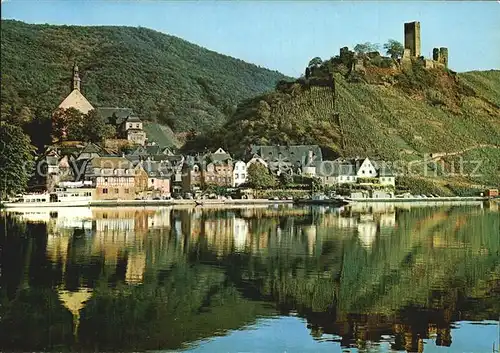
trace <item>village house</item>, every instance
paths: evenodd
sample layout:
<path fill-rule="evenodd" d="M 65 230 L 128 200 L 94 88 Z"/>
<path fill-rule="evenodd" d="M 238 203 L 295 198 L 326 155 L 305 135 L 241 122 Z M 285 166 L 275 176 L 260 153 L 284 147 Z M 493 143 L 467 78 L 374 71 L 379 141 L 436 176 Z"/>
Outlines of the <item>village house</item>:
<path fill-rule="evenodd" d="M 191 158 L 187 158 L 183 165 L 182 172 L 182 192 L 195 192 L 201 189 L 202 185 L 202 163 L 197 162 L 193 157 L 189 157 Z"/>
<path fill-rule="evenodd" d="M 204 156 L 205 167 L 202 171 L 202 183 L 204 187 L 210 185 L 225 186 L 229 187 L 233 185 L 233 162 L 232 157 L 221 148 L 216 151 L 208 154 Z"/>
<path fill-rule="evenodd" d="M 74 160 L 72 156 L 65 155 L 61 156 L 59 152 L 55 149 L 49 149 L 43 157 L 39 161 L 37 165 L 37 176 L 36 174 L 37 184 L 35 189 L 42 189 L 51 192 L 62 182 L 73 181 L 76 176 L 72 167 Z"/>
<path fill-rule="evenodd" d="M 333 161 L 325 161 L 317 167 L 317 173 L 324 185 L 353 184 L 362 184 L 367 185 L 378 184 L 384 186 L 395 187 L 395 176 L 391 168 L 385 162 L 373 161 L 368 158 L 340 158 Z"/>
<path fill-rule="evenodd" d="M 135 166 L 140 163 L 153 165 L 153 167 L 161 171 L 162 175 L 152 183 L 151 187 L 163 190 L 162 193 L 168 196 L 172 192 L 182 192 L 182 170 L 184 163 L 185 157 L 178 154 L 174 154 L 171 148 L 167 147 L 163 147 L 156 145 L 149 145 L 145 146 L 139 146 L 124 157 L 130 160 Z M 167 189 L 167 181 L 168 183 L 168 192 Z"/>
<path fill-rule="evenodd" d="M 121 157 L 97 157 L 86 161 L 85 168 L 85 172 L 83 178 L 86 181 L 91 181 L 96 190 L 95 195 L 96 200 L 110 200 L 119 199 L 126 200 L 135 198 L 135 169 L 131 162 L 125 158 Z"/>
<path fill-rule="evenodd" d="M 126 138 L 131 143 L 139 145 L 144 145 L 146 141 L 146 134 L 143 130 L 143 124 L 141 120 L 136 116 L 130 116 L 125 119 L 120 126 L 121 136 L 122 138 Z"/>
<path fill-rule="evenodd" d="M 170 196 L 170 185 L 171 175 L 168 168 L 164 164 L 160 162 L 154 161 L 150 161 L 143 162 L 142 165 L 147 174 L 148 179 L 147 186 L 148 191 L 152 191 L 155 196 Z"/>
<path fill-rule="evenodd" d="M 232 180 L 232 187 L 236 187 L 245 183 L 246 183 L 247 179 L 247 164 L 240 160 L 234 163 L 233 173 Z"/>
<path fill-rule="evenodd" d="M 260 158 L 265 161 L 269 169 L 273 174 L 278 175 L 285 173 L 292 175 L 315 176 L 318 164 L 323 160 L 321 148 L 317 145 L 298 145 L 282 146 L 278 145 L 272 146 L 264 146 L 252 145 L 250 152 L 252 160 L 259 160 L 256 158 Z"/>
<path fill-rule="evenodd" d="M 138 163 L 134 165 L 135 173 L 134 179 L 135 187 L 135 192 L 136 196 L 141 196 L 147 191 L 148 187 L 148 175 L 144 168 L 143 167 L 142 163 Z"/>

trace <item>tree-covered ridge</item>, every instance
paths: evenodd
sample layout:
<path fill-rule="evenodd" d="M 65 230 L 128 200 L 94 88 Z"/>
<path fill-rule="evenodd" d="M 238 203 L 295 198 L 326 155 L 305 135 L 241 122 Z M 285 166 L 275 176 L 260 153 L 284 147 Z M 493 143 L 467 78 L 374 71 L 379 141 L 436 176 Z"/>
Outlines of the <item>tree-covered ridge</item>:
<path fill-rule="evenodd" d="M 115 106 L 131 108 L 143 118 L 169 124 L 177 131 L 186 131 L 193 128 L 199 131 L 211 126 L 222 124 L 240 101 L 273 88 L 278 80 L 286 78 L 281 74 L 208 50 L 175 37 L 144 28 L 101 26 L 89 27 L 77 26 L 34 25 L 12 20 L 2 20 L 1 37 L 2 87 L 2 115 L 12 110 L 29 109 L 32 114 L 49 115 L 70 92 L 73 63 L 78 63 L 82 80 L 82 92 L 94 106 Z"/>

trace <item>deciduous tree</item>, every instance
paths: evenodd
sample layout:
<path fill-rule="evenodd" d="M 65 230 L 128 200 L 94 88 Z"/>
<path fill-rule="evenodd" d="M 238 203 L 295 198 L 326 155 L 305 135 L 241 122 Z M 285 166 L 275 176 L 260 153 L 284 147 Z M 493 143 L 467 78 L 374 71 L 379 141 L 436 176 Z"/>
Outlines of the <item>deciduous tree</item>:
<path fill-rule="evenodd" d="M 0 183 L 2 191 L 2 197 L 19 193 L 25 190 L 30 176 L 32 174 L 35 148 L 31 143 L 29 138 L 20 127 L 2 122 L 0 126 Z"/>
<path fill-rule="evenodd" d="M 357 44 L 354 48 L 354 51 L 359 54 L 362 54 L 370 52 L 378 51 L 379 49 L 379 44 L 368 42 L 364 42 L 366 43 L 361 43 Z"/>
<path fill-rule="evenodd" d="M 402 43 L 393 39 L 391 39 L 386 43 L 383 46 L 386 51 L 387 55 L 389 55 L 394 59 L 396 59 L 402 56 L 404 51 L 404 47 Z"/>
<path fill-rule="evenodd" d="M 259 163 L 255 163 L 250 165 L 247 172 L 248 174 L 248 183 L 255 188 L 260 189 L 271 188 L 276 186 L 277 182 L 276 177 L 270 173 L 268 169 L 263 164 Z"/>

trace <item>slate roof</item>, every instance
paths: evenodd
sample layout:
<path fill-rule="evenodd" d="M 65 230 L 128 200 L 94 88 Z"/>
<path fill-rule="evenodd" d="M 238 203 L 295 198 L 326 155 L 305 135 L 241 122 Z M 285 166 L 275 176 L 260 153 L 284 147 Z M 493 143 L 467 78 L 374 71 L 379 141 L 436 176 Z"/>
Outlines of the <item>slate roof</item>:
<path fill-rule="evenodd" d="M 128 122 L 141 122 L 141 119 L 139 117 L 135 116 L 128 116 L 125 121 Z"/>
<path fill-rule="evenodd" d="M 315 161 L 321 161 L 323 160 L 321 148 L 317 145 L 303 145 L 283 146 L 279 145 L 269 146 L 252 145 L 250 155 L 258 155 L 267 162 L 271 162 L 277 160 L 285 160 L 293 165 L 299 163 L 302 165 L 306 164 L 309 156 L 309 153 L 312 152 Z"/>
<path fill-rule="evenodd" d="M 80 151 L 80 153 L 93 153 L 104 154 L 104 149 L 97 145 L 93 143 L 88 143 Z"/>
<path fill-rule="evenodd" d="M 103 168 L 124 169 L 131 169 L 135 166 L 127 159 L 123 157 L 96 157 L 89 160 L 90 164 L 93 168 Z"/>
<path fill-rule="evenodd" d="M 116 124 L 119 125 L 129 117 L 134 115 L 133 110 L 128 108 L 108 107 L 97 107 L 96 111 L 101 118 L 106 119 L 109 121 L 113 117 L 113 113 L 115 115 L 117 119 Z"/>
<path fill-rule="evenodd" d="M 231 155 L 228 153 L 209 153 L 204 156 L 207 162 L 211 162 L 209 161 L 216 162 L 231 161 L 232 159 Z"/>
<path fill-rule="evenodd" d="M 394 177 L 395 175 L 392 168 L 391 167 L 387 162 L 380 161 L 374 162 L 372 161 L 375 166 L 379 177 Z"/>
<path fill-rule="evenodd" d="M 148 177 L 163 178 L 169 178 L 172 174 L 172 169 L 160 163 L 156 162 L 151 162 L 149 161 L 143 164 L 143 168 L 146 172 L 148 175 Z"/>
<path fill-rule="evenodd" d="M 130 155 L 149 156 L 157 155 L 168 156 L 173 156 L 173 152 L 167 147 L 163 147 L 159 145 L 152 145 L 150 146 L 139 146 L 129 154 L 132 154 Z"/>

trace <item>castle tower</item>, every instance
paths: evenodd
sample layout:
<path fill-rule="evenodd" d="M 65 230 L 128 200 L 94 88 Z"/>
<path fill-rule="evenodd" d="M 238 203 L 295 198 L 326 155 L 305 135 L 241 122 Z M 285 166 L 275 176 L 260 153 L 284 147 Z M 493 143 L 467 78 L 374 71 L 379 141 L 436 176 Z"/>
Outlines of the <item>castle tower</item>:
<path fill-rule="evenodd" d="M 448 48 L 444 47 L 440 47 L 442 48 L 439 48 L 439 54 L 441 61 L 447 69 L 448 65 Z"/>
<path fill-rule="evenodd" d="M 73 90 L 77 90 L 80 91 L 80 84 L 81 80 L 79 76 L 79 70 L 77 65 L 76 62 L 73 68 Z"/>
<path fill-rule="evenodd" d="M 404 38 L 404 45 L 405 49 L 410 49 L 411 55 L 415 57 L 420 57 L 421 55 L 420 29 L 420 22 L 414 21 L 415 22 L 404 23 L 404 30 L 405 33 Z"/>

